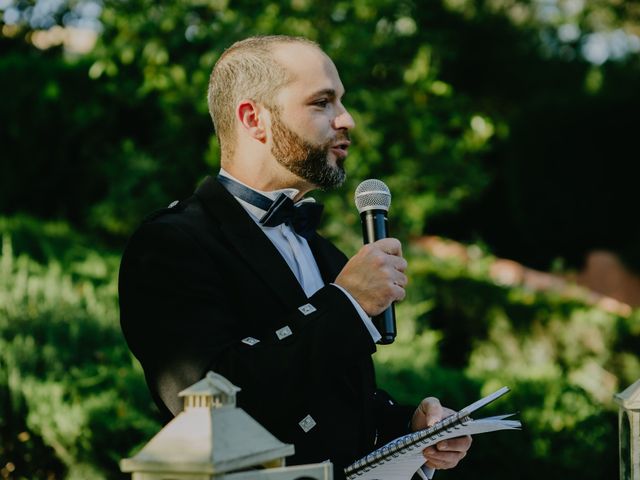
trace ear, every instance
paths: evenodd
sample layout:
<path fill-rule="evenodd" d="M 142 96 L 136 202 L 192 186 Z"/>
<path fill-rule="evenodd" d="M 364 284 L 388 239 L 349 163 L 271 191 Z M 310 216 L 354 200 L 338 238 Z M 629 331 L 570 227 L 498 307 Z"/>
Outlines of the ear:
<path fill-rule="evenodd" d="M 251 137 L 265 144 L 267 137 L 266 133 L 265 124 L 266 110 L 251 100 L 242 100 L 238 105 L 236 109 L 236 115 L 243 130 Z"/>

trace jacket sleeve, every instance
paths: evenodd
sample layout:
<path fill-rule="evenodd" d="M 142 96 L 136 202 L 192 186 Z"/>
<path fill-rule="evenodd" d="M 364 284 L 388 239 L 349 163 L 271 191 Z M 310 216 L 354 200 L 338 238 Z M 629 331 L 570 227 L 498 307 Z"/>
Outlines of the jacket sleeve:
<path fill-rule="evenodd" d="M 416 407 L 410 407 L 406 405 L 398 404 L 393 397 L 383 390 L 377 389 L 374 394 L 374 413 L 376 420 L 376 430 L 375 448 L 380 447 L 397 438 L 411 432 L 410 423 Z"/>

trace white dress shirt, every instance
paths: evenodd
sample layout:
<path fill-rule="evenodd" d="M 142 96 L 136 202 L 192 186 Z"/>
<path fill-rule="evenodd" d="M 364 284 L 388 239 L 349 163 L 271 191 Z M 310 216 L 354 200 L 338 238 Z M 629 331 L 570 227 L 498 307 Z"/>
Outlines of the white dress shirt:
<path fill-rule="evenodd" d="M 284 223 L 274 227 L 267 227 L 259 224 L 259 219 L 267 212 L 238 198 L 234 197 L 262 230 L 280 253 L 295 276 L 308 298 L 325 285 L 312 252 L 305 238 L 297 234 L 292 227 Z M 339 285 L 331 284 L 338 288 L 347 296 L 354 306 L 371 336 L 375 343 L 382 337 L 373 324 L 370 318 L 351 294 Z M 299 192 L 297 189 L 291 188 L 267 192 L 256 190 L 240 181 L 221 168 L 220 175 L 231 179 L 259 193 L 272 200 L 276 199 L 281 192 L 293 200 Z M 315 202 L 312 198 L 302 200 L 302 202 Z"/>

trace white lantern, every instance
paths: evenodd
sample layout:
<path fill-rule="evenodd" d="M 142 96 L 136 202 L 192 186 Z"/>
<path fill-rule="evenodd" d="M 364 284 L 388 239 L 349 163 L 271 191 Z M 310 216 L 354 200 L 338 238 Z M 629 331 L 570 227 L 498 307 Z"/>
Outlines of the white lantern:
<path fill-rule="evenodd" d="M 615 395 L 614 399 L 619 406 L 619 444 L 620 466 L 620 480 L 640 480 L 640 380 L 638 380 L 622 392 Z"/>
<path fill-rule="evenodd" d="M 179 393 L 184 399 L 184 410 L 179 414 L 159 432 L 132 458 L 122 460 L 120 465 L 122 472 L 132 472 L 132 480 L 276 480 L 310 479 L 315 480 L 333 480 L 331 463 L 285 467 L 285 457 L 294 454 L 294 446 L 280 442 L 242 409 L 236 407 L 236 393 L 241 390 L 225 378 L 210 371 L 205 378 Z"/>

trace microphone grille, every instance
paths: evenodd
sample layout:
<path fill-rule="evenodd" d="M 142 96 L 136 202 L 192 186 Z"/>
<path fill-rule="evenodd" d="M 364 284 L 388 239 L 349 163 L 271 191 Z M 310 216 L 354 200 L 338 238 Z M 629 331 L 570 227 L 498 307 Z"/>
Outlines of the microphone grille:
<path fill-rule="evenodd" d="M 359 213 L 374 209 L 388 211 L 391 201 L 391 194 L 389 189 L 385 183 L 376 179 L 368 179 L 359 184 L 355 191 L 355 203 Z"/>

